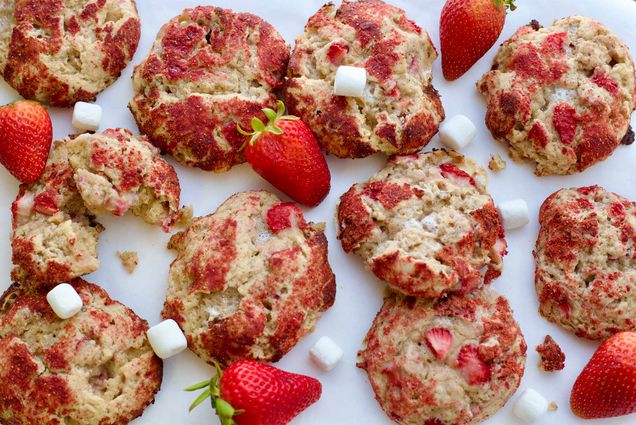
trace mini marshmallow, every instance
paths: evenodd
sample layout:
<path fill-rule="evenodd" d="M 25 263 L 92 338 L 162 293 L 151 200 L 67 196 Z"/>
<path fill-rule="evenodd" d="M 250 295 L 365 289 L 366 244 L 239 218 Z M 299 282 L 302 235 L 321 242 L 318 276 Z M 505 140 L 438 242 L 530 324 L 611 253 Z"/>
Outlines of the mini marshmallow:
<path fill-rule="evenodd" d="M 343 351 L 333 340 L 325 336 L 319 339 L 310 351 L 310 357 L 319 367 L 325 371 L 329 371 L 333 369 L 343 356 Z"/>
<path fill-rule="evenodd" d="M 501 203 L 498 207 L 503 221 L 503 225 L 505 229 L 513 229 L 525 226 L 529 221 L 529 216 L 528 207 L 525 201 L 521 199 Z"/>
<path fill-rule="evenodd" d="M 72 121 L 72 125 L 77 129 L 89 131 L 95 131 L 99 128 L 102 117 L 102 107 L 96 104 L 84 102 L 77 102 L 74 107 Z"/>
<path fill-rule="evenodd" d="M 334 94 L 338 96 L 363 97 L 367 82 L 367 72 L 365 68 L 348 66 L 340 66 L 337 70 L 334 83 Z"/>
<path fill-rule="evenodd" d="M 183 351 L 187 348 L 187 342 L 186 338 L 176 322 L 172 319 L 168 319 L 154 326 L 147 331 L 147 337 L 155 353 L 163 360 L 176 355 Z"/>
<path fill-rule="evenodd" d="M 448 148 L 458 151 L 464 148 L 473 141 L 477 133 L 476 127 L 469 118 L 463 115 L 457 115 L 447 120 L 440 126 L 439 135 L 441 142 Z"/>
<path fill-rule="evenodd" d="M 549 405 L 548 401 L 539 393 L 532 389 L 527 388 L 516 401 L 513 408 L 513 413 L 519 418 L 526 422 L 533 422 L 542 416 L 547 412 Z"/>
<path fill-rule="evenodd" d="M 62 319 L 67 319 L 75 315 L 82 309 L 83 303 L 82 299 L 73 287 L 67 283 L 63 283 L 58 285 L 49 291 L 46 297 L 49 304 L 57 316 Z"/>

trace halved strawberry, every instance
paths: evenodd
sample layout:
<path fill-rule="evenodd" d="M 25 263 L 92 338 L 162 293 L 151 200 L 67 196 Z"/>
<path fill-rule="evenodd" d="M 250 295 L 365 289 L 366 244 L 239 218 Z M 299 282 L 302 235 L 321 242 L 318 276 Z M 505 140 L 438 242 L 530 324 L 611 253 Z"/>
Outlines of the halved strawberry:
<path fill-rule="evenodd" d="M 425 338 L 426 342 L 428 346 L 438 359 L 444 359 L 451 347 L 453 339 L 451 332 L 447 329 L 443 328 L 432 328 L 426 333 Z"/>
<path fill-rule="evenodd" d="M 483 361 L 480 357 L 477 347 L 470 345 L 464 345 L 460 351 L 457 358 L 457 366 L 461 371 L 464 378 L 470 385 L 482 384 L 489 381 L 491 377 L 491 371 L 490 366 Z"/>

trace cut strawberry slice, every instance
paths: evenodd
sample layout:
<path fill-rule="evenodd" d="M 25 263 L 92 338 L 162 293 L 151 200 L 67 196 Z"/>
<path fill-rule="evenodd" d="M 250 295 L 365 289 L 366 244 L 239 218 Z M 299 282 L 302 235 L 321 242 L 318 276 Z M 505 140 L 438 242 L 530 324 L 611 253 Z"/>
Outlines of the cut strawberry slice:
<path fill-rule="evenodd" d="M 490 366 L 485 363 L 479 356 L 477 348 L 472 345 L 466 345 L 461 349 L 457 359 L 457 366 L 461 371 L 464 378 L 470 385 L 482 384 L 489 381 L 491 377 L 491 373 Z"/>
<path fill-rule="evenodd" d="M 425 338 L 426 342 L 428 346 L 438 359 L 444 359 L 451 347 L 453 339 L 452 335 L 448 329 L 442 328 L 432 328 L 426 333 Z"/>

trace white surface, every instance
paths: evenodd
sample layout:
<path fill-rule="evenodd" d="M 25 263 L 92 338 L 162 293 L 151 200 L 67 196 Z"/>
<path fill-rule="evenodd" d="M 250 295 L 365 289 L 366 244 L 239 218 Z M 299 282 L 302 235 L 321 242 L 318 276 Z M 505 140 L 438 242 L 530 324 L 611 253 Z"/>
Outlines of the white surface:
<path fill-rule="evenodd" d="M 344 352 L 330 337 L 322 336 L 310 350 L 310 355 L 312 359 L 319 367 L 325 371 L 331 371 L 343 357 Z"/>
<path fill-rule="evenodd" d="M 540 394 L 536 391 L 530 388 L 529 388 L 522 392 L 522 393 L 514 403 L 513 412 L 517 417 L 529 423 L 533 422 L 545 415 L 548 409 L 548 401 Z"/>
<path fill-rule="evenodd" d="M 365 374 L 355 367 L 357 351 L 381 303 L 385 285 L 364 270 L 359 257 L 344 254 L 335 236 L 334 214 L 336 201 L 353 183 L 368 178 L 386 162 L 381 156 L 358 160 L 341 160 L 329 157 L 333 178 L 331 194 L 319 207 L 305 210 L 309 220 L 326 222 L 330 248 L 329 256 L 336 275 L 338 291 L 334 307 L 323 315 L 315 332 L 302 340 L 277 366 L 293 372 L 308 374 L 322 380 L 323 398 L 294 421 L 294 425 L 387 425 L 391 423 L 376 403 Z M 551 412 L 535 423 L 542 425 L 568 425 L 593 423 L 575 418 L 568 408 L 569 393 L 576 377 L 599 344 L 583 340 L 540 318 L 537 313 L 538 305 L 533 283 L 533 247 L 538 231 L 537 217 L 539 206 L 547 196 L 562 187 L 598 184 L 636 201 L 636 145 L 619 147 L 612 157 L 581 174 L 565 177 L 536 177 L 530 165 L 508 162 L 508 167 L 497 174 L 491 174 L 490 188 L 496 202 L 519 198 L 527 200 L 532 222 L 526 227 L 508 232 L 509 253 L 505 259 L 505 271 L 493 285 L 509 299 L 529 345 L 527 367 L 520 389 L 532 387 L 560 406 L 557 412 Z M 136 218 L 127 216 L 122 218 L 106 217 L 100 220 L 107 230 L 101 236 L 99 251 L 102 268 L 86 279 L 104 286 L 114 299 L 121 300 L 152 324 L 158 323 L 167 281 L 168 266 L 175 256 L 165 248 L 170 236 Z M 188 414 L 193 395 L 181 390 L 187 386 L 208 378 L 213 370 L 187 351 L 165 362 L 163 386 L 155 401 L 133 425 L 210 425 L 219 423 L 205 405 Z M 557 18 L 578 13 L 599 18 L 617 33 L 636 51 L 636 4 L 629 0 L 523 0 L 509 17 L 500 42 L 511 35 L 515 29 L 535 18 L 546 24 Z M 464 76 L 451 84 L 442 79 L 439 59 L 434 66 L 434 84 L 441 93 L 448 117 L 461 113 L 469 117 L 478 127 L 477 139 L 464 152 L 485 167 L 491 154 L 498 153 L 507 159 L 506 148 L 493 140 L 484 125 L 485 105 L 474 84 L 489 67 L 496 51 L 495 47 Z M 226 198 L 240 190 L 263 188 L 275 191 L 245 164 L 217 175 L 176 165 L 183 188 L 183 203 L 194 205 L 196 215 L 211 213 Z M 291 42 L 302 30 L 308 17 L 323 4 L 323 0 L 240 0 L 216 0 L 214 4 L 254 13 L 268 20 Z M 133 63 L 138 63 L 146 56 L 160 25 L 179 12 L 182 7 L 213 3 L 209 1 L 137 0 L 143 22 L 141 42 Z M 98 97 L 98 103 L 104 107 L 103 128 L 119 126 L 137 129 L 125 104 L 131 96 L 131 65 L 118 81 Z M 18 183 L 0 166 L 0 276 L 4 276 L 3 287 L 9 286 L 10 256 L 10 204 L 18 189 Z M 429 30 L 433 42 L 439 47 L 438 19 L 443 0 L 389 0 L 394 4 L 405 8 L 412 19 Z M 336 371 L 325 374 L 311 362 L 307 353 L 321 335 L 329 335 L 340 344 L 346 354 Z M 567 354 L 565 371 L 547 374 L 537 368 L 538 356 L 533 349 L 549 332 Z M 52 109 L 54 133 L 59 138 L 71 133 L 71 110 Z M 140 263 L 134 274 L 129 276 L 114 253 L 118 250 L 139 251 Z M 487 425 L 521 425 L 521 421 L 515 418 L 510 402 L 496 415 L 487 421 Z M 594 421 L 603 425 L 634 425 L 636 416 Z M 18 97 L 6 84 L 0 82 L 0 101 L 7 102 Z M 441 146 L 436 137 L 426 149 Z"/>
<path fill-rule="evenodd" d="M 440 127 L 439 132 L 439 137 L 442 143 L 447 147 L 454 150 L 459 151 L 463 150 L 467 146 L 474 140 L 477 134 L 477 130 L 475 125 L 469 118 L 461 114 L 459 114 L 445 120 Z"/>
<path fill-rule="evenodd" d="M 334 81 L 334 94 L 338 96 L 363 97 L 367 81 L 367 72 L 365 68 L 349 66 L 341 66 L 337 69 Z"/>
<path fill-rule="evenodd" d="M 510 230 L 522 227 L 529 223 L 529 211 L 527 203 L 521 199 L 517 199 L 500 203 L 498 207 L 503 223 L 503 225 L 506 230 Z"/>
<path fill-rule="evenodd" d="M 56 286 L 51 290 L 49 292 L 46 297 L 49 304 L 56 315 L 62 319 L 67 319 L 73 316 L 79 312 L 83 305 L 82 299 L 73 287 L 67 283 L 63 283 Z"/>
<path fill-rule="evenodd" d="M 77 102 L 74 106 L 72 120 L 72 124 L 75 128 L 80 130 L 95 131 L 100 127 L 102 116 L 102 108 L 98 104 L 83 102 Z"/>
<path fill-rule="evenodd" d="M 175 356 L 187 348 L 187 340 L 177 323 L 172 318 L 161 322 L 148 330 L 147 335 L 149 341 L 154 351 L 160 358 L 165 359 Z"/>

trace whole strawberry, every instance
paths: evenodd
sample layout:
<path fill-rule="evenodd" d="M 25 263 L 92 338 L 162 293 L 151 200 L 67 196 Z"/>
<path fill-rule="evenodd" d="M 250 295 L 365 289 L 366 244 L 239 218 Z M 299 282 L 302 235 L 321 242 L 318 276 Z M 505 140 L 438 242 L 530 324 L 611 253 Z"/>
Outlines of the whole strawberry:
<path fill-rule="evenodd" d="M 245 155 L 252 168 L 267 181 L 299 203 L 309 206 L 314 206 L 320 203 L 327 195 L 330 189 L 330 172 L 322 152 L 313 134 L 307 125 L 300 121 L 298 117 L 284 115 L 285 107 L 279 100 L 277 112 L 267 108 L 263 110 L 268 119 L 268 123 L 264 124 L 259 118 L 252 118 L 253 132 L 247 132 L 238 126 L 238 131 L 242 134 L 250 137 L 244 148 Z"/>
<path fill-rule="evenodd" d="M 505 22 L 506 9 L 515 10 L 514 0 L 448 0 L 441 11 L 440 28 L 440 33 L 443 75 L 448 80 L 455 80 L 465 73 L 494 45 L 501 33 Z"/>
<path fill-rule="evenodd" d="M 585 419 L 610 417 L 627 415 L 636 411 L 636 332 L 621 332 L 606 340 L 598 349 L 577 379 L 572 390 L 570 401 L 572 411 L 578 416 Z"/>
<path fill-rule="evenodd" d="M 216 364 L 217 374 L 210 380 L 185 389 L 187 391 L 206 389 L 195 401 L 190 408 L 191 411 L 209 396 L 212 400 L 212 405 L 221 420 L 222 425 L 285 425 L 300 413 L 320 398 L 322 389 L 320 382 L 313 378 L 283 371 L 268 365 L 254 361 L 245 360 L 234 363 L 222 372 Z"/>
<path fill-rule="evenodd" d="M 44 170 L 48 157 L 52 141 L 52 125 L 48 112 L 40 103 L 33 101 L 18 101 L 0 108 L 0 161 L 12 175 L 23 183 L 30 184 L 38 180 Z"/>

